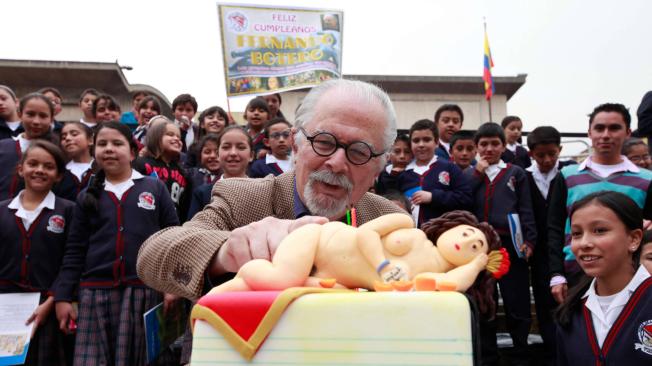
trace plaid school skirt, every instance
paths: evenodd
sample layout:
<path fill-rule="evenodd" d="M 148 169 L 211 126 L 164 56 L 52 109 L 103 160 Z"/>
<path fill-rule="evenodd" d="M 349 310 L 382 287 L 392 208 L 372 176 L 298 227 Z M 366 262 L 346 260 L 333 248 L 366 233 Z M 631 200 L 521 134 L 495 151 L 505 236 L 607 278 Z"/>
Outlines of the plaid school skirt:
<path fill-rule="evenodd" d="M 162 295 L 153 289 L 147 288 L 126 287 L 107 289 L 80 289 L 80 296 L 77 336 L 76 341 L 74 359 L 74 365 L 84 366 L 105 365 L 146 365 L 146 346 L 143 314 L 162 301 Z"/>
<path fill-rule="evenodd" d="M 60 331 L 54 307 L 44 322 L 38 326 L 34 335 L 30 342 L 25 364 L 26 365 L 44 366 L 48 365 L 66 365 L 63 342 L 64 334 Z"/>

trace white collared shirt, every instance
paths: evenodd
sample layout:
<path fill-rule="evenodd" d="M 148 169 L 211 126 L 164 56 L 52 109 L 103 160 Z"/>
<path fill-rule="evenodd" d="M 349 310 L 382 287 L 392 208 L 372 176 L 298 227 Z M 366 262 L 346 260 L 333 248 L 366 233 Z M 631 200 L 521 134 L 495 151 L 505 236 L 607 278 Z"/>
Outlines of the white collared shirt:
<path fill-rule="evenodd" d="M 446 152 L 450 154 L 450 143 L 451 142 L 447 143 L 441 140 L 438 142 L 444 147 Z"/>
<path fill-rule="evenodd" d="M 406 167 L 405 170 L 412 170 L 416 173 L 420 175 L 421 175 L 431 168 L 429 167 L 436 162 L 438 157 L 435 154 L 430 161 L 425 165 L 417 165 L 416 160 L 417 159 L 413 159 Z"/>
<path fill-rule="evenodd" d="M 104 188 L 106 191 L 114 193 L 118 200 L 121 200 L 124 193 L 135 184 L 132 180 L 144 178 L 142 177 L 144 176 L 137 171 L 132 169 L 132 174 L 130 178 L 122 182 L 116 183 L 112 183 L 107 180 L 104 184 Z"/>
<path fill-rule="evenodd" d="M 81 119 L 80 117 L 80 122 L 85 125 L 89 127 L 89 128 L 93 128 L 98 124 L 95 122 L 89 122 L 85 121 L 83 117 Z"/>
<path fill-rule="evenodd" d="M 267 164 L 271 164 L 276 163 L 281 169 L 284 173 L 290 171 L 292 168 L 292 163 L 289 154 L 288 157 L 284 160 L 277 159 L 273 154 L 269 153 L 266 155 L 265 162 Z"/>
<path fill-rule="evenodd" d="M 515 154 L 517 146 L 521 145 L 517 143 L 511 144 L 507 143 L 509 144 L 506 144 L 506 148 L 512 152 L 514 152 Z"/>
<path fill-rule="evenodd" d="M 6 125 L 13 131 L 15 131 L 20 126 L 21 122 L 22 121 L 16 121 L 8 122 L 10 121 L 5 121 Z"/>
<path fill-rule="evenodd" d="M 645 267 L 641 265 L 625 288 L 616 294 L 602 297 L 595 292 L 596 279 L 593 280 L 589 288 L 582 298 L 586 298 L 585 306 L 591 313 L 595 334 L 601 348 L 609 331 L 626 305 L 632 294 L 641 283 L 650 276 Z"/>
<path fill-rule="evenodd" d="M 92 164 L 92 161 L 87 163 L 79 162 L 75 162 L 71 160 L 71 161 L 67 163 L 66 167 L 72 174 L 76 176 L 79 181 L 81 181 L 84 173 L 89 170 Z"/>
<path fill-rule="evenodd" d="M 430 166 L 436 162 L 438 157 L 435 154 L 432 159 L 425 165 L 420 166 L 416 164 L 416 159 L 414 159 L 407 165 L 405 170 L 412 170 L 419 175 L 423 175 L 426 171 L 430 169 Z M 419 224 L 418 223 L 419 216 L 420 212 L 420 205 L 413 204 L 411 213 L 415 223 Z"/>
<path fill-rule="evenodd" d="M 22 133 L 15 137 L 13 137 L 14 140 L 19 142 L 20 150 L 21 148 L 21 153 L 24 153 L 29 146 L 31 140 L 25 138 L 24 133 Z"/>
<path fill-rule="evenodd" d="M 538 189 L 541 193 L 544 198 L 547 199 L 550 187 L 551 181 L 555 178 L 559 171 L 558 167 L 559 161 L 555 161 L 553 168 L 549 172 L 545 173 L 541 172 L 537 162 L 533 159 L 532 165 L 525 169 L 531 172 L 536 185 Z"/>
<path fill-rule="evenodd" d="M 490 165 L 485 169 L 485 173 L 491 182 L 495 179 L 501 170 L 507 166 L 505 162 L 501 160 L 498 163 Z"/>
<path fill-rule="evenodd" d="M 193 144 L 195 137 L 194 135 L 193 122 L 189 120 L 189 126 L 187 130 L 186 131 L 185 141 L 184 141 L 186 146 L 189 147 Z M 183 123 L 175 119 L 174 122 L 179 128 L 182 124 Z"/>
<path fill-rule="evenodd" d="M 629 171 L 635 173 L 637 173 L 641 170 L 634 164 L 625 156 L 621 155 L 622 162 L 616 164 L 610 165 L 598 164 L 592 160 L 591 156 L 588 157 L 579 165 L 578 170 L 590 169 L 594 173 L 602 178 L 606 178 L 615 173 Z"/>
<path fill-rule="evenodd" d="M 21 190 L 19 194 L 9 203 L 8 208 L 17 210 L 15 214 L 16 217 L 20 218 L 26 231 L 28 230 L 45 207 L 49 209 L 53 210 L 55 206 L 55 197 L 54 192 L 50 191 L 37 207 L 31 211 L 25 209 L 22 203 L 22 197 L 25 190 Z"/>

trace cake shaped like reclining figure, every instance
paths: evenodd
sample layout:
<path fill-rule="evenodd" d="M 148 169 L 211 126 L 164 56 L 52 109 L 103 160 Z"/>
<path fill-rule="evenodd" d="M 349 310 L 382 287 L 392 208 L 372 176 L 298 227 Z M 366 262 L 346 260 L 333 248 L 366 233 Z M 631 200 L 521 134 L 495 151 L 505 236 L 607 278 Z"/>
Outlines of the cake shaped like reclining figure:
<path fill-rule="evenodd" d="M 324 225 L 312 224 L 306 225 L 290 233 L 279 245 L 271 261 L 257 259 L 249 262 L 241 267 L 235 278 L 214 288 L 211 292 L 278 290 L 294 287 L 336 287 L 374 289 L 378 291 L 395 289 L 404 290 L 446 290 L 467 291 L 477 281 L 482 287 L 507 272 L 509 265 L 508 256 L 504 249 L 500 249 L 500 238 L 488 223 L 480 223 L 468 211 L 452 211 L 430 221 L 423 226 L 423 231 L 415 228 L 411 217 L 405 214 L 391 214 L 380 217 L 356 228 L 339 222 L 330 222 Z"/>

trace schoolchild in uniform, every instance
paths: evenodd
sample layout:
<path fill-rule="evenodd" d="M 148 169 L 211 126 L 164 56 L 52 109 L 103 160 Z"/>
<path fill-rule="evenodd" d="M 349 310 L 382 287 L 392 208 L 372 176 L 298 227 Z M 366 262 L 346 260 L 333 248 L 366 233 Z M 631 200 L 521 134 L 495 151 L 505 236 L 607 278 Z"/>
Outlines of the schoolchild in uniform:
<path fill-rule="evenodd" d="M 61 132 L 61 145 L 68 161 L 63 177 L 55 186 L 53 190 L 55 195 L 72 201 L 76 201 L 77 196 L 82 189 L 86 188 L 93 173 L 92 166 L 93 161 L 91 154 L 93 135 L 92 129 L 78 121 L 75 121 L 66 123 Z"/>
<path fill-rule="evenodd" d="M 160 116 L 150 120 L 150 125 L 146 140 L 146 151 L 145 155 L 136 159 L 133 164 L 134 169 L 144 175 L 156 177 L 164 183 L 168 190 L 171 198 L 175 205 L 178 216 L 182 222 L 187 215 L 192 191 L 190 179 L 185 170 L 179 163 L 181 156 L 181 149 L 180 128 L 164 116 Z"/>
<path fill-rule="evenodd" d="M 185 167 L 190 168 L 194 168 L 201 165 L 199 157 L 202 149 L 199 146 L 202 138 L 208 134 L 212 134 L 218 136 L 224 131 L 225 127 L 229 125 L 229 119 L 227 113 L 220 106 L 212 106 L 203 111 L 198 117 L 199 125 L 196 141 L 188 149 L 186 156 Z"/>
<path fill-rule="evenodd" d="M 475 133 L 473 131 L 465 130 L 459 130 L 452 135 L 450 142 L 450 153 L 452 162 L 456 164 L 465 174 L 471 174 L 475 168 L 475 158 L 477 151 L 474 140 Z"/>
<path fill-rule="evenodd" d="M 38 90 L 38 92 L 46 96 L 52 103 L 54 107 L 54 111 L 52 129 L 53 134 L 56 140 L 60 140 L 60 134 L 64 124 L 56 119 L 57 115 L 62 111 L 62 106 L 63 98 L 59 90 L 53 87 L 46 87 Z"/>
<path fill-rule="evenodd" d="M 96 123 L 100 123 L 112 121 L 119 121 L 121 114 L 121 108 L 118 102 L 110 95 L 106 94 L 102 94 L 97 97 L 93 102 L 92 107 L 92 113 Z"/>
<path fill-rule="evenodd" d="M 264 125 L 269 119 L 269 108 L 264 98 L 260 97 L 256 97 L 249 102 L 245 111 L 244 117 L 247 122 L 247 132 L 252 139 L 254 148 L 254 156 L 256 159 L 264 157 L 268 151 L 265 146 L 264 141 Z"/>
<path fill-rule="evenodd" d="M 126 112 L 122 114 L 120 118 L 120 122 L 129 126 L 132 131 L 138 126 L 138 121 L 136 116 L 138 108 L 140 101 L 149 95 L 149 93 L 145 91 L 141 90 L 136 90 L 132 95 L 132 110 Z"/>
<path fill-rule="evenodd" d="M 219 160 L 219 135 L 211 133 L 202 137 L 199 143 L 194 148 L 198 149 L 200 162 L 199 167 L 190 168 L 188 174 L 191 180 L 191 186 L 197 188 L 205 184 L 213 184 L 221 177 L 222 173 Z"/>
<path fill-rule="evenodd" d="M 650 157 L 648 145 L 641 138 L 631 137 L 626 139 L 623 145 L 621 153 L 629 159 L 634 164 L 641 168 L 648 169 L 648 170 L 652 169 L 652 158 Z"/>
<path fill-rule="evenodd" d="M 0 140 L 11 138 L 17 136 L 24 131 L 17 111 L 19 102 L 15 94 L 12 89 L 4 85 L 0 85 Z"/>
<path fill-rule="evenodd" d="M 441 159 L 446 160 L 450 159 L 450 140 L 453 134 L 461 129 L 464 121 L 464 115 L 462 110 L 457 104 L 444 104 L 437 109 L 434 116 L 434 121 L 438 130 L 438 145 L 434 153 Z"/>
<path fill-rule="evenodd" d="M 277 176 L 288 171 L 292 170 L 292 163 L 289 154 L 290 148 L 289 139 L 291 132 L 292 125 L 283 118 L 279 117 L 271 120 L 266 123 L 264 129 L 264 142 L 269 151 L 264 158 L 257 159 L 251 166 L 248 175 L 253 178 L 261 178 L 271 174 Z"/>
<path fill-rule="evenodd" d="M 500 125 L 489 122 L 480 126 L 475 135 L 475 140 L 479 156 L 474 173 L 470 176 L 474 199 L 474 213 L 479 221 L 485 221 L 492 225 L 501 238 L 502 245 L 509 254 L 511 263 L 509 272 L 498 281 L 505 308 L 507 328 L 514 344 L 514 363 L 527 363 L 528 345 L 527 341 L 531 320 L 528 260 L 532 254 L 537 236 L 529 186 L 525 172 L 522 168 L 512 164 L 507 164 L 500 159 L 502 153 L 505 148 L 505 135 Z M 495 329 L 491 329 L 496 323 L 481 323 L 483 361 L 491 363 L 496 361 L 497 352 Z M 508 218 L 508 214 L 518 214 L 523 241 L 517 251 L 513 243 Z"/>
<path fill-rule="evenodd" d="M 558 130 L 550 126 L 541 126 L 534 129 L 527 137 L 529 152 L 534 161 L 526 170 L 532 201 L 537 232 L 536 244 L 530 261 L 532 286 L 539 329 L 543 340 L 546 356 L 552 364 L 556 353 L 556 328 L 553 318 L 553 310 L 558 306 L 550 292 L 549 285 L 551 277 L 549 269 L 547 226 L 547 213 L 550 201 L 550 187 L 553 185 L 559 171 L 565 166 L 577 163 L 571 160 L 560 161 L 559 156 L 562 149 L 561 142 L 561 136 Z"/>
<path fill-rule="evenodd" d="M 96 161 L 100 169 L 87 189 L 80 193 L 73 214 L 73 220 L 62 265 L 57 281 L 55 296 L 57 318 L 61 329 L 67 333 L 70 319 L 77 319 L 77 335 L 74 360 L 74 365 L 146 365 L 146 354 L 143 314 L 161 301 L 161 294 L 143 284 L 138 278 L 136 271 L 137 253 L 142 243 L 152 234 L 162 229 L 179 223 L 174 205 L 164 184 L 157 179 L 144 176 L 132 169 L 130 163 L 136 152 L 136 145 L 127 126 L 118 122 L 106 122 L 99 126 L 94 141 Z M 79 287 L 79 315 L 74 314 L 71 302 L 75 287 Z"/>
<path fill-rule="evenodd" d="M 219 179 L 236 178 L 247 178 L 247 168 L 253 157 L 253 145 L 251 137 L 243 129 L 235 125 L 227 127 L 218 139 L 220 165 L 223 173 Z M 211 184 L 205 184 L 194 189 L 188 217 L 188 221 L 198 212 L 202 210 L 206 204 L 210 202 L 212 188 L 215 182 Z"/>
<path fill-rule="evenodd" d="M 192 120 L 198 109 L 198 104 L 195 98 L 189 94 L 181 94 L 173 100 L 172 107 L 174 118 L 174 122 L 180 129 L 181 133 L 182 151 L 185 153 L 191 145 L 198 141 L 197 136 L 198 134 L 197 125 L 193 124 Z"/>
<path fill-rule="evenodd" d="M 96 89 L 90 88 L 83 91 L 80 96 L 78 105 L 82 113 L 82 117 L 79 121 L 91 128 L 95 127 L 97 123 L 93 115 L 93 103 L 97 98 L 100 94 Z"/>
<path fill-rule="evenodd" d="M 571 290 L 558 312 L 558 365 L 616 365 L 639 366 L 652 364 L 652 279 L 646 268 L 638 263 L 642 235 L 643 215 L 637 204 L 625 194 L 613 191 L 602 191 L 588 195 L 574 203 L 570 210 L 571 249 L 586 276 Z"/>
<path fill-rule="evenodd" d="M 524 169 L 531 165 L 531 160 L 527 150 L 519 143 L 522 133 L 523 124 L 520 118 L 516 116 L 506 116 L 501 123 L 501 127 L 504 129 L 506 138 L 506 147 L 500 159 L 507 163 L 511 163 L 519 166 Z"/>
<path fill-rule="evenodd" d="M 141 100 L 136 110 L 136 117 L 138 121 L 138 125 L 133 132 L 133 135 L 138 143 L 139 151 L 145 144 L 145 140 L 150 120 L 153 117 L 161 114 L 161 105 L 157 97 L 151 96 L 147 96 Z"/>
<path fill-rule="evenodd" d="M 74 203 L 55 196 L 50 189 L 60 179 L 65 168 L 65 162 L 63 154 L 57 146 L 47 141 L 34 140 L 25 152 L 18 167 L 18 172 L 25 180 L 25 188 L 14 198 L 0 202 L 0 278 L 0 293 L 41 292 L 40 304 L 27 321 L 27 324 L 34 322 L 34 329 L 25 365 L 64 365 L 63 344 L 63 334 L 59 330 L 54 310 L 54 281 L 59 271 L 65 248 L 73 211 Z"/>
<path fill-rule="evenodd" d="M 397 191 L 398 186 L 397 181 L 400 174 L 412 160 L 413 156 L 410 145 L 410 139 L 408 134 L 402 134 L 397 136 L 389 153 L 389 163 L 379 175 L 375 185 L 375 194 L 383 195 L 389 191 Z M 390 189 L 390 187 L 394 187 L 396 189 Z"/>
<path fill-rule="evenodd" d="M 51 139 L 51 127 L 54 109 L 53 105 L 48 98 L 41 94 L 37 93 L 32 93 L 23 97 L 20 102 L 18 112 L 24 131 L 14 138 L 0 140 L 0 200 L 12 198 L 23 188 L 23 181 L 16 171 L 16 166 L 21 159 L 23 153 L 28 147 L 30 142 L 36 139 Z"/>
<path fill-rule="evenodd" d="M 271 119 L 279 117 L 284 118 L 285 117 L 280 109 L 282 103 L 282 99 L 280 93 L 276 93 L 272 94 L 266 95 L 264 97 L 268 105 L 270 113 L 269 118 Z"/>
<path fill-rule="evenodd" d="M 648 272 L 652 273 L 652 230 L 646 230 L 643 235 L 641 243 L 641 253 L 639 261 L 640 265 L 645 266 Z"/>
<path fill-rule="evenodd" d="M 412 205 L 412 213 L 418 228 L 424 223 L 449 211 L 461 209 L 469 209 L 472 203 L 471 188 L 466 178 L 458 167 L 449 161 L 441 159 L 435 155 L 435 150 L 438 145 L 438 129 L 432 121 L 425 119 L 415 122 L 410 129 L 411 150 L 415 158 L 398 177 L 398 189 L 409 197 Z"/>

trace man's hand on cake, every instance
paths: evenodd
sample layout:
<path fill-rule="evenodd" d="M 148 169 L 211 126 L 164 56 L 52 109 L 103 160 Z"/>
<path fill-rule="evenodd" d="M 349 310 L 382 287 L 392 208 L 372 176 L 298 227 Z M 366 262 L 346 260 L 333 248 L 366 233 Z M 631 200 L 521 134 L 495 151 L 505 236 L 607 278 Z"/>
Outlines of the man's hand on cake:
<path fill-rule="evenodd" d="M 240 267 L 247 262 L 253 259 L 260 259 L 271 260 L 280 242 L 291 232 L 300 227 L 311 223 L 324 224 L 328 222 L 327 218 L 315 216 L 305 216 L 296 220 L 286 220 L 270 217 L 233 230 L 226 242 L 222 245 L 212 261 L 210 275 L 215 276 L 228 272 L 237 272 Z"/>

